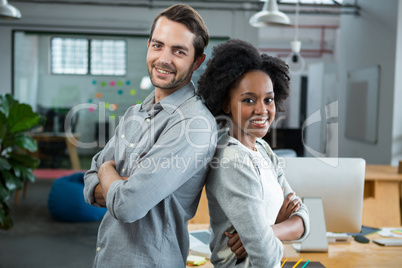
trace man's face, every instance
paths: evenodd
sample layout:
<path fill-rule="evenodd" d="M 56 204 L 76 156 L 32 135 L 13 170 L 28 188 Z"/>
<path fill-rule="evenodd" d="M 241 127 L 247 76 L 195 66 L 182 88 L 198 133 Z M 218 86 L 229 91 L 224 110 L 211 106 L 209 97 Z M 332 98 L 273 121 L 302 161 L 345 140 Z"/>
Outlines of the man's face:
<path fill-rule="evenodd" d="M 195 50 L 193 44 L 193 40 L 195 36 L 185 25 L 170 20 L 165 17 L 161 17 L 157 22 L 153 34 L 152 39 L 148 41 L 147 64 L 149 75 L 153 84 L 158 91 L 160 89 L 168 91 L 167 94 L 171 93 L 188 83 L 190 81 L 192 74 L 199 66 L 203 60 L 198 59 L 194 61 Z"/>

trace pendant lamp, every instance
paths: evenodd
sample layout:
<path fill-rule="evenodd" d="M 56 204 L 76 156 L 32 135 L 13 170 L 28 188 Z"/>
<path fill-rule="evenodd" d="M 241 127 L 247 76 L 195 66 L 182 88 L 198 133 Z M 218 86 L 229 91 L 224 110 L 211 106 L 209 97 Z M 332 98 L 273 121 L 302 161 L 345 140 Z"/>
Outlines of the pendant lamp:
<path fill-rule="evenodd" d="M 0 0 L 0 20 L 1 18 L 12 19 L 19 19 L 21 18 L 21 14 L 19 10 L 13 6 L 9 4 L 7 0 Z"/>
<path fill-rule="evenodd" d="M 301 49 L 301 41 L 298 40 L 298 28 L 299 6 L 299 2 L 296 3 L 295 25 L 295 36 L 294 40 L 290 42 L 291 46 L 291 53 L 285 60 L 289 67 L 289 71 L 294 74 L 298 74 L 302 72 L 304 70 L 305 64 L 304 58 L 302 57 L 300 53 Z"/>
<path fill-rule="evenodd" d="M 263 27 L 274 26 L 289 25 L 290 23 L 289 17 L 285 14 L 284 13 L 279 11 L 278 8 L 277 1 L 275 0 L 266 0 L 261 11 L 256 13 L 250 18 L 249 22 L 251 26 L 256 27 Z"/>

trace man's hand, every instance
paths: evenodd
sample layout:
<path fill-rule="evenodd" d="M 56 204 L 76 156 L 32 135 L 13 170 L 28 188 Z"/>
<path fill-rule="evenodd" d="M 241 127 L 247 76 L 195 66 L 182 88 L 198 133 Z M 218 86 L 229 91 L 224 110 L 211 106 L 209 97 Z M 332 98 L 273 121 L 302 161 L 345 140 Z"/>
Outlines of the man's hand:
<path fill-rule="evenodd" d="M 99 179 L 101 179 L 102 176 L 109 171 L 110 171 L 110 167 L 111 168 L 115 170 L 116 170 L 116 164 L 114 160 L 109 160 L 111 161 L 107 161 L 103 163 L 99 169 L 98 174 Z"/>
<path fill-rule="evenodd" d="M 115 170 L 116 166 L 115 161 L 111 160 L 113 161 L 108 161 L 103 163 L 100 168 L 98 174 L 98 178 L 100 181 L 105 179 L 105 176 L 107 176 L 108 172 L 112 171 L 113 173 L 113 170 L 107 170 L 111 168 Z M 101 183 L 100 183 L 95 187 L 94 194 L 95 202 L 102 207 L 106 207 L 106 197 L 102 188 Z M 126 180 L 130 177 L 121 177 L 122 180 Z"/>
<path fill-rule="evenodd" d="M 106 200 L 104 196 L 103 197 L 103 192 L 100 183 L 95 187 L 94 194 L 95 203 L 102 207 L 106 207 Z"/>
<path fill-rule="evenodd" d="M 237 232 L 232 234 L 225 232 L 225 236 L 229 238 L 229 240 L 227 243 L 228 247 L 232 249 L 230 250 L 236 254 L 236 259 L 241 259 L 245 258 L 248 255 L 243 245 Z"/>
<path fill-rule="evenodd" d="M 99 169 L 98 174 L 98 178 L 100 182 L 100 188 L 101 188 L 104 199 L 106 200 L 107 194 L 108 191 L 110 186 L 114 181 L 124 179 L 117 173 L 116 168 L 116 164 L 114 160 L 110 160 L 103 163 Z"/>
<path fill-rule="evenodd" d="M 282 206 L 278 214 L 275 224 L 277 224 L 289 219 L 290 215 L 296 212 L 297 212 L 300 207 L 300 199 L 298 198 L 296 198 L 292 201 L 295 195 L 294 191 L 293 193 L 291 193 L 285 198 Z"/>

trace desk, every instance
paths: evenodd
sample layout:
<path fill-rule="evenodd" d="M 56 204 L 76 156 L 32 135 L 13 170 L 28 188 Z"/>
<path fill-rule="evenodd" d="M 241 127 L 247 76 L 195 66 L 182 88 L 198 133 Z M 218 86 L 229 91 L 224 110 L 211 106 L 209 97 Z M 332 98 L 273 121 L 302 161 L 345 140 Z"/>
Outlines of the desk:
<path fill-rule="evenodd" d="M 363 210 L 362 221 L 362 225 L 379 228 L 387 226 L 402 226 L 401 203 L 402 195 L 402 174 L 398 174 L 398 167 L 386 165 L 366 165 L 364 192 Z M 190 220 L 189 224 L 209 223 L 209 218 L 207 200 L 204 187 L 197 212 L 194 218 Z"/>
<path fill-rule="evenodd" d="M 32 132 L 28 134 L 38 142 L 45 142 L 49 143 L 56 142 L 65 142 L 68 151 L 71 164 L 73 170 L 80 170 L 81 168 L 76 146 L 70 142 L 65 134 L 65 133 L 56 134 L 51 132 Z M 79 135 L 73 132 L 73 136 L 76 140 L 79 136 Z M 41 156 L 39 152 L 38 151 L 37 157 L 41 158 Z"/>
<path fill-rule="evenodd" d="M 283 258 L 287 258 L 287 261 L 297 261 L 301 258 L 305 261 L 309 260 L 312 261 L 321 262 L 324 266 L 329 268 L 336 267 L 348 268 L 365 267 L 401 267 L 402 259 L 402 247 L 385 247 L 375 244 L 372 240 L 377 238 L 383 238 L 377 234 L 366 235 L 371 241 L 367 244 L 363 244 L 353 241 L 349 244 L 329 244 L 329 249 L 328 253 L 299 253 L 293 248 L 291 244 L 284 244 L 284 254 Z M 197 224 L 193 225 L 189 224 L 189 230 L 204 229 L 208 227 L 208 225 Z M 207 264 L 199 267 L 211 268 L 213 266 L 209 261 Z M 190 268 L 194 266 L 186 266 Z"/>
<path fill-rule="evenodd" d="M 200 224 L 189 224 L 188 226 L 188 230 L 190 231 L 197 230 L 208 229 L 209 225 L 210 224 L 204 223 Z M 199 266 L 185 266 L 188 268 L 200 267 L 201 268 L 213 268 L 214 266 L 208 261 L 205 265 Z M 190 254 L 189 252 L 190 256 L 191 254 L 195 255 L 197 254 L 193 254 L 190 250 Z"/>
<path fill-rule="evenodd" d="M 364 192 L 363 213 L 362 224 L 368 226 L 374 227 L 395 226 L 399 226 L 402 224 L 401 205 L 401 192 L 402 174 L 398 174 L 398 167 L 386 165 L 366 165 L 365 183 Z"/>
<path fill-rule="evenodd" d="M 371 240 L 367 245 L 353 241 L 349 244 L 329 244 L 329 249 L 328 253 L 299 253 L 294 250 L 291 244 L 285 244 L 284 257 L 288 259 L 288 261 L 298 261 L 301 257 L 305 261 L 309 259 L 311 261 L 319 261 L 326 267 L 349 267 L 353 268 L 360 267 L 400 267 L 402 260 L 402 247 L 385 247 L 375 244 L 372 240 L 378 238 L 383 238 L 377 234 L 372 234 L 365 236 Z"/>

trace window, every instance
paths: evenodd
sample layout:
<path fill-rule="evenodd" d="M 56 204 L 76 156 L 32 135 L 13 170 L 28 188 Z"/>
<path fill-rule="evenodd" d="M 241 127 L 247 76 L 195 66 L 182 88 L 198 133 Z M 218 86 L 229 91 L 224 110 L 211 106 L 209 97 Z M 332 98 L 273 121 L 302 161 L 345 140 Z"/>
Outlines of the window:
<path fill-rule="evenodd" d="M 101 75 L 122 76 L 126 74 L 126 40 L 111 40 L 75 38 L 65 38 L 55 37 L 51 39 L 51 73 L 56 74 Z"/>
<path fill-rule="evenodd" d="M 88 39 L 61 38 L 52 38 L 52 73 L 57 74 L 88 74 Z"/>
<path fill-rule="evenodd" d="M 126 43 L 121 40 L 91 40 L 91 64 L 90 73 L 94 75 L 126 75 Z"/>

